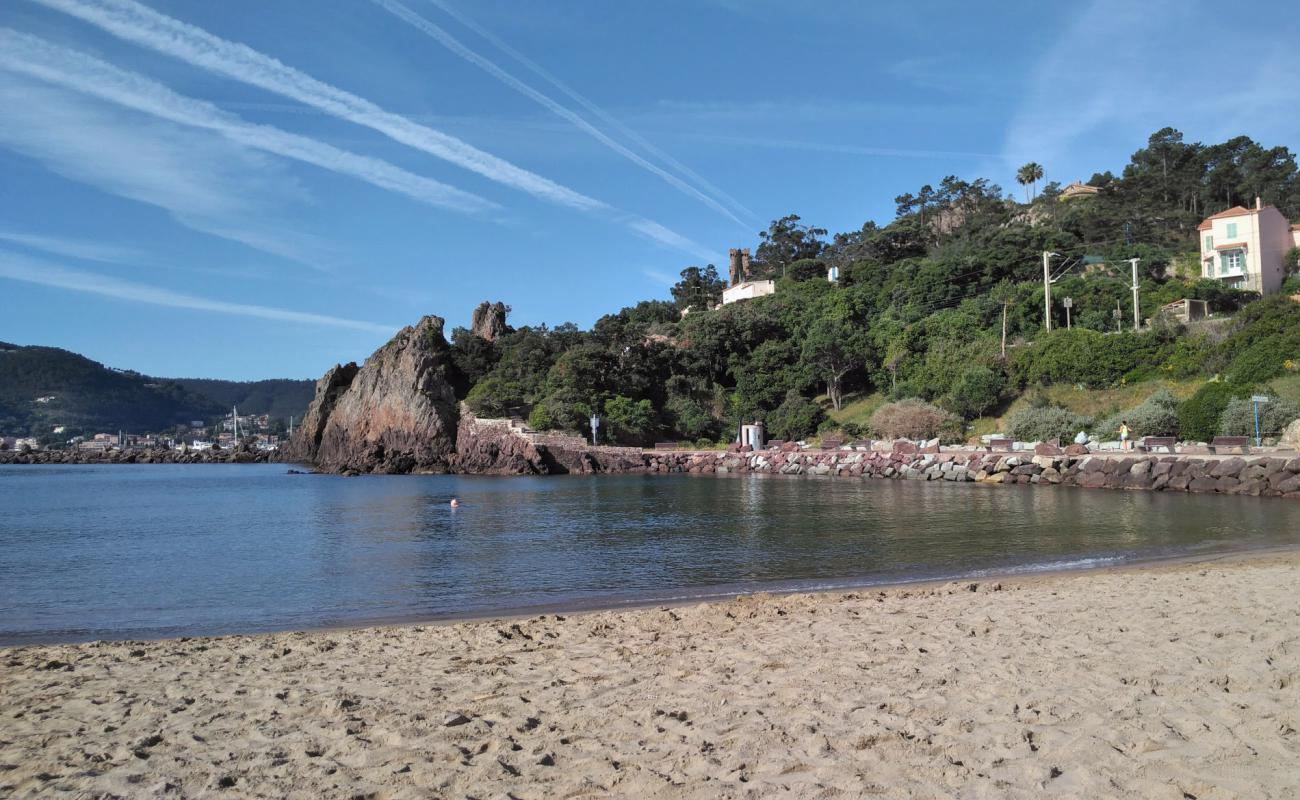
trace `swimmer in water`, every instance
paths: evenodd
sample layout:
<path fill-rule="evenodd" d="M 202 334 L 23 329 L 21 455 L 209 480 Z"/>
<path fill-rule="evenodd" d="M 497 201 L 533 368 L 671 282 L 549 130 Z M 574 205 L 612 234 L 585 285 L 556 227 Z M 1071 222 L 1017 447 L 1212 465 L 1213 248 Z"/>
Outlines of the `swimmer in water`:
<path fill-rule="evenodd" d="M 457 508 L 461 505 L 457 498 L 453 497 L 449 504 L 452 509 Z"/>

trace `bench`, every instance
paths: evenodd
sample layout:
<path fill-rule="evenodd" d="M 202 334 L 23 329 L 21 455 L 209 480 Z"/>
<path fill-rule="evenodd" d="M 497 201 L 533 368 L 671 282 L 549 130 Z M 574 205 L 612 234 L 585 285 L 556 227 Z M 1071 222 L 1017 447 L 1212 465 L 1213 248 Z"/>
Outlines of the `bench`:
<path fill-rule="evenodd" d="M 656 442 L 654 446 L 654 450 L 673 450 L 677 448 L 678 444 L 677 442 Z"/>
<path fill-rule="evenodd" d="M 1175 452 L 1176 437 L 1146 436 L 1141 439 L 1138 445 L 1138 449 L 1145 452 L 1150 452 L 1158 448 L 1166 448 L 1170 454 Z"/>
<path fill-rule="evenodd" d="M 842 446 L 842 441 L 838 439 L 823 439 L 820 445 L 820 450 L 837 450 Z"/>
<path fill-rule="evenodd" d="M 872 440 L 856 440 L 850 443 L 850 447 L 855 450 L 872 450 L 874 444 Z"/>
<path fill-rule="evenodd" d="M 1216 436 L 1209 445 L 1210 452 L 1217 454 L 1219 448 L 1240 448 L 1243 453 L 1249 453 L 1249 437 L 1243 436 Z"/>
<path fill-rule="evenodd" d="M 778 449 L 786 443 L 785 440 L 777 439 L 773 439 L 768 441 L 766 445 L 767 449 Z"/>
<path fill-rule="evenodd" d="M 987 450 L 991 452 L 995 450 L 1003 450 L 1010 451 L 1012 448 L 1013 440 L 1009 438 L 991 438 L 987 446 Z"/>

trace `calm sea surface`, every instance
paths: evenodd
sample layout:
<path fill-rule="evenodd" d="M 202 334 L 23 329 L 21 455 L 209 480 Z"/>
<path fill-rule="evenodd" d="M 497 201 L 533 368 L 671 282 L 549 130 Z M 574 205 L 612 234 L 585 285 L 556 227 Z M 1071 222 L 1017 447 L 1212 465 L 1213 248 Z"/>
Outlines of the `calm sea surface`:
<path fill-rule="evenodd" d="M 515 478 L 425 476 L 344 478 L 288 475 L 283 465 L 183 465 L 179 466 L 0 466 L 0 643 L 220 634 L 494 613 L 535 608 L 573 608 L 705 598 L 764 589 L 834 588 L 904 580 L 1079 567 L 1182 554 L 1300 544 L 1300 504 L 1284 500 L 1114 491 L 755 476 L 634 476 Z M 465 503 L 459 510 L 447 507 L 453 494 Z"/>

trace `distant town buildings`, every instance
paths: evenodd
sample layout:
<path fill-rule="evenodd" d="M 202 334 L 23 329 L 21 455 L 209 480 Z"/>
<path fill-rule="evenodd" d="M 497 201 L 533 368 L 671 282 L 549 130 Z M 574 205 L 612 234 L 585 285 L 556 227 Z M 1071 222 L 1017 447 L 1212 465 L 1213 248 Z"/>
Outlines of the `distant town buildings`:
<path fill-rule="evenodd" d="M 1275 293 L 1280 289 L 1286 275 L 1285 255 L 1293 247 L 1300 246 L 1300 225 L 1292 225 L 1274 206 L 1266 206 L 1257 198 L 1253 209 L 1237 206 L 1207 217 L 1199 227 L 1203 277 L 1217 279 L 1235 288 L 1259 292 L 1264 295 Z"/>

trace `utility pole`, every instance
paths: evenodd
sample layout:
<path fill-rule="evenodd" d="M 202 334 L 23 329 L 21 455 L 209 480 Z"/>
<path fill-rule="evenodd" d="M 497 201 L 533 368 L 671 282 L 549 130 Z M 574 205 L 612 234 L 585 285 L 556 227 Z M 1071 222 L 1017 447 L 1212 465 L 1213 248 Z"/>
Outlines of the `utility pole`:
<path fill-rule="evenodd" d="M 1132 286 L 1134 329 L 1136 331 L 1140 329 L 1139 308 L 1139 287 L 1138 280 L 1137 265 L 1140 260 L 1138 257 L 1129 259 L 1132 269 Z"/>
<path fill-rule="evenodd" d="M 1050 285 L 1051 281 L 1050 274 L 1050 257 L 1055 254 L 1044 250 L 1042 254 L 1043 262 L 1044 296 L 1045 324 L 1046 331 L 1051 331 L 1051 298 Z"/>

